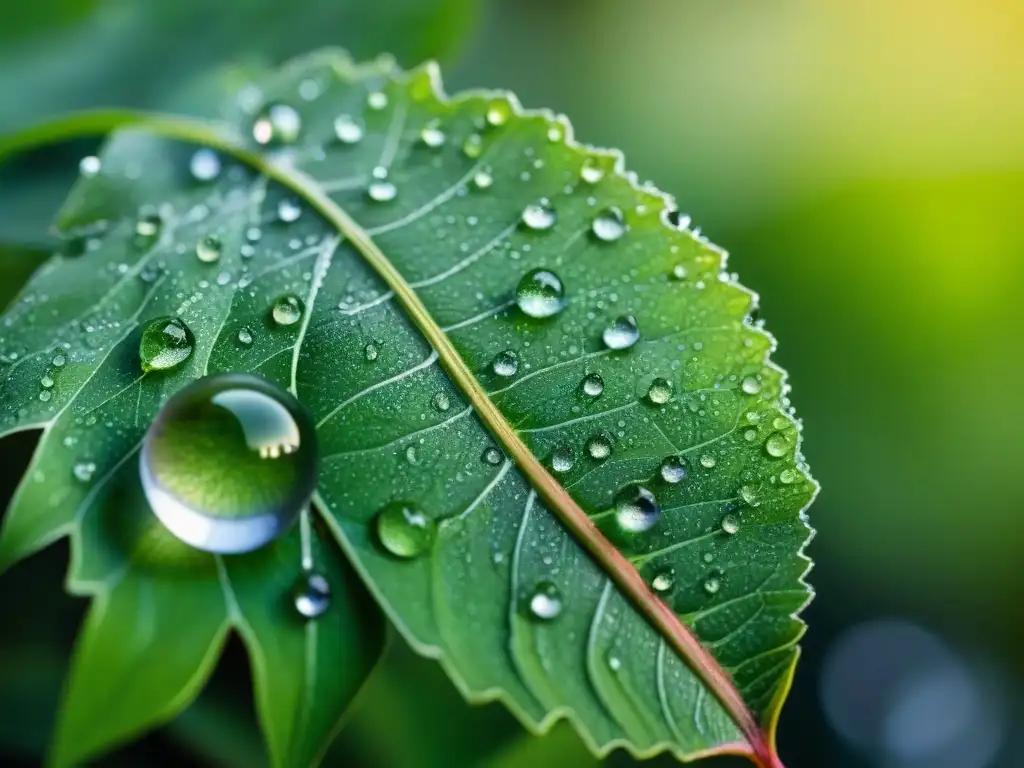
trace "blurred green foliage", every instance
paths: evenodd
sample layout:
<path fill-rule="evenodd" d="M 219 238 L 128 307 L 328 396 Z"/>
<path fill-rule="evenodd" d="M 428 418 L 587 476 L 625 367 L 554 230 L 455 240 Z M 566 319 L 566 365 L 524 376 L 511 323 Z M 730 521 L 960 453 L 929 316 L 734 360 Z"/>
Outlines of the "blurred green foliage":
<path fill-rule="evenodd" d="M 1018 296 L 1024 281 L 1024 40 L 1024 7 L 1016 0 L 935 0 L 927 5 L 871 0 L 855 3 L 665 0 L 624 3 L 607 0 L 494 0 L 447 78 L 449 89 L 478 85 L 512 87 L 527 106 L 550 106 L 570 115 L 580 140 L 624 149 L 628 166 L 675 195 L 712 240 L 728 248 L 743 282 L 761 293 L 766 326 L 781 340 L 775 359 L 790 371 L 798 413 L 806 420 L 805 451 L 824 489 L 810 514 L 819 534 L 810 549 L 818 598 L 806 615 L 810 628 L 792 698 L 781 716 L 781 750 L 790 766 L 862 766 L 828 730 L 818 697 L 819 667 L 827 647 L 845 628 L 871 617 L 899 615 L 924 624 L 994 667 L 1020 699 L 1023 665 L 1017 642 L 1024 624 L 1019 467 L 1024 463 L 1024 412 L 1015 402 L 1024 373 Z M 539 766 L 587 763 L 574 737 L 562 726 L 543 740 L 525 738 L 500 707 L 467 708 L 434 664 L 395 652 L 374 680 L 332 754 L 333 764 Z M 0 710 L 17 714 L 0 728 L 0 751 L 32 763 L 53 707 L 79 605 L 58 594 L 63 561 L 49 552 L 0 581 Z M 117 31 L 62 48 L 60 31 L 47 30 L 15 47 L 5 38 L 2 60 L 43 63 L 29 80 L 55 111 L 95 102 L 96 93 L 72 77 L 82 61 L 102 60 Z M 169 750 L 185 760 L 218 764 L 228 730 L 210 731 L 205 715 L 183 721 L 122 759 Z M 160 64 L 180 66 L 189 36 L 211 21 L 195 17 L 152 44 Z M 414 24 L 367 39 L 362 55 L 384 47 L 408 56 L 439 52 L 404 38 L 418 30 Z M 215 710 L 246 713 L 245 672 L 222 675 L 228 693 Z M 6 124 L 46 111 L 11 99 L 6 66 L 0 74 Z M 242 33 L 204 60 L 238 61 L 261 53 Z M 4 488 L 9 491 L 31 439 L 4 442 Z M 353 39 L 323 23 L 298 48 Z M 0 263 L 5 291 L 25 268 L 6 254 Z M 993 766 L 1017 765 L 1011 744 Z M 4 197 L 0 226 L 18 210 Z M 129 91 L 141 98 L 149 93 L 145 77 Z M 249 21 L 266 34 L 276 35 L 274 24 Z M 300 3 L 279 6 L 299 15 Z"/>

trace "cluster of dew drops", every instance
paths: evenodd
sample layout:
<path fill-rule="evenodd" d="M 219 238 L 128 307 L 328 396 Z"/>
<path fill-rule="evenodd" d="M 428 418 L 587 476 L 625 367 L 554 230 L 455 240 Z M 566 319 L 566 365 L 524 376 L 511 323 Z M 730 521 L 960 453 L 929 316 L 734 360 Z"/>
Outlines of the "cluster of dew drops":
<path fill-rule="evenodd" d="M 392 502 L 376 513 L 373 524 L 378 544 L 392 557 L 410 561 L 431 550 L 438 524 L 410 502 Z M 196 340 L 181 318 L 163 317 L 151 320 L 144 328 L 140 358 L 145 372 L 177 368 L 191 355 Z M 538 267 L 523 274 L 515 290 L 515 304 L 524 315 L 540 321 L 557 316 L 568 304 L 566 285 L 555 271 Z M 655 493 L 645 485 L 633 483 L 617 492 L 611 512 L 618 535 L 635 536 L 654 529 L 662 515 Z M 303 123 L 297 110 L 283 103 L 272 103 L 260 109 L 252 121 L 252 138 L 262 146 L 291 145 L 300 139 Z M 305 568 L 293 591 L 295 609 L 302 617 L 317 618 L 330 606 L 330 586 L 324 574 Z M 564 609 L 564 599 L 555 583 L 543 579 L 526 595 L 525 608 L 531 617 L 540 621 L 555 621 Z M 614 317 L 603 330 L 600 341 L 608 351 L 626 353 L 641 340 L 641 329 L 633 314 Z M 609 206 L 593 216 L 589 232 L 596 241 L 610 244 L 627 236 L 629 228 L 622 210 Z M 301 298 L 291 292 L 274 298 L 267 313 L 277 327 L 296 326 L 307 312 Z M 553 229 L 559 219 L 553 203 L 545 198 L 526 206 L 520 214 L 521 226 L 537 233 Z M 198 182 L 212 182 L 222 174 L 219 154 L 206 148 L 195 151 L 188 168 Z M 780 459 L 792 452 L 791 421 L 777 416 L 773 431 L 762 444 L 769 457 Z M 664 458 L 653 481 L 672 487 L 684 482 L 692 472 L 686 458 L 674 454 Z M 396 199 L 399 191 L 384 169 L 375 169 L 365 192 L 369 200 L 383 204 Z M 334 135 L 339 144 L 356 145 L 364 138 L 365 128 L 357 118 L 343 113 L 334 120 Z M 219 236 L 206 234 L 195 243 L 194 256 L 203 264 L 218 264 L 224 249 Z M 585 441 L 585 453 L 594 462 L 604 462 L 614 452 L 614 439 L 606 432 L 598 432 Z M 489 368 L 497 378 L 512 379 L 520 372 L 517 351 L 508 348 L 495 356 Z M 608 157 L 586 156 L 579 170 L 580 179 L 589 186 L 599 183 L 607 173 Z M 663 406 L 674 397 L 673 384 L 663 377 L 653 378 L 643 399 L 653 406 Z M 576 464 L 575 450 L 565 444 L 552 451 L 547 464 L 557 476 L 570 472 Z M 422 127 L 419 139 L 426 146 L 437 150 L 449 141 L 443 125 L 435 119 Z M 160 235 L 161 215 L 148 212 L 137 220 L 135 237 L 152 242 Z M 488 108 L 482 121 L 491 128 L 501 127 L 513 115 L 510 103 L 497 99 Z M 579 393 L 590 401 L 603 396 L 606 384 L 598 372 L 587 372 L 579 383 Z M 666 596 L 677 584 L 674 570 L 667 568 L 656 571 L 648 582 L 655 593 Z M 287 197 L 278 203 L 277 218 L 286 225 L 299 219 L 303 208 Z M 483 138 L 474 132 L 462 144 L 463 155 L 474 160 L 483 153 Z M 741 529 L 740 517 L 732 510 L 720 519 L 720 533 L 734 537 Z M 477 190 L 488 190 L 495 182 L 490 168 L 480 167 L 470 181 Z M 667 208 L 661 218 L 673 230 L 688 230 L 689 218 Z M 762 392 L 760 375 L 744 376 L 738 385 L 744 395 L 757 396 Z M 97 466 L 89 460 L 75 463 L 72 474 L 82 482 L 90 482 Z M 762 414 L 751 409 L 743 438 L 751 442 L 761 439 L 757 428 Z M 257 226 L 247 230 L 241 257 L 251 257 L 261 234 Z M 91 177 L 101 173 L 101 160 L 91 155 L 80 162 L 81 175 Z M 718 594 L 722 583 L 721 571 L 713 570 L 702 584 L 706 595 Z M 480 457 L 484 463 L 496 467 L 506 460 L 500 449 L 488 447 Z M 366 104 L 373 111 L 388 107 L 385 93 L 369 93 Z M 254 331 L 245 326 L 237 332 L 237 342 L 244 347 L 254 343 Z M 432 404 L 439 412 L 450 409 L 450 397 L 441 391 L 433 397 Z M 746 504 L 757 506 L 757 490 L 745 485 L 738 493 Z M 785 468 L 778 476 L 784 485 L 800 481 L 801 476 L 794 468 Z M 43 379 L 39 399 L 45 402 L 51 398 L 53 377 L 48 373 Z M 369 342 L 364 349 L 365 360 L 372 363 L 379 355 L 379 342 Z M 696 459 L 704 471 L 715 468 L 716 457 L 709 452 Z M 304 81 L 299 90 L 304 99 L 315 97 L 316 82 Z M 553 142 L 564 140 L 564 127 L 553 123 L 547 137 Z M 673 266 L 669 278 L 680 282 L 688 277 L 684 265 Z M 60 350 L 51 360 L 55 369 L 64 366 L 67 356 Z M 714 554 L 705 552 L 703 562 L 712 563 Z"/>

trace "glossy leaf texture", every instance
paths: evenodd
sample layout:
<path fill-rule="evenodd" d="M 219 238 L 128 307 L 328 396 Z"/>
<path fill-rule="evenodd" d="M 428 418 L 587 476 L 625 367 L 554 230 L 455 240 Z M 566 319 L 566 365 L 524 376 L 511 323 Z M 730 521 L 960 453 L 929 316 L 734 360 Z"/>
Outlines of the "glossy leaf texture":
<path fill-rule="evenodd" d="M 778 766 L 771 735 L 793 671 L 804 626 L 795 615 L 808 602 L 805 511 L 817 488 L 806 472 L 783 373 L 767 360 L 774 342 L 750 316 L 757 299 L 725 272 L 724 254 L 687 226 L 668 198 L 623 172 L 619 154 L 577 146 L 565 119 L 523 110 L 505 93 L 473 93 L 450 99 L 441 94 L 433 64 L 403 73 L 386 59 L 358 67 L 338 52 L 307 57 L 240 91 L 216 125 L 155 120 L 114 136 L 94 173 L 72 193 L 62 223 L 72 255 L 58 256 L 37 275 L 7 315 L 2 409 L 10 429 L 47 426 L 46 439 L 9 514 L 0 545 L 5 560 L 23 556 L 78 525 L 78 509 L 134 451 L 140 433 L 168 393 L 205 371 L 244 370 L 292 387 L 316 420 L 322 455 L 316 502 L 322 518 L 401 634 L 421 653 L 437 658 L 469 700 L 503 700 L 531 730 L 543 730 L 565 715 L 598 754 L 622 745 L 639 756 L 669 750 L 682 759 L 732 751 Z M 169 313 L 186 321 L 201 348 L 176 375 L 141 378 L 136 354 L 139 323 Z M 224 168 L 213 183 L 189 177 L 189 152 L 165 137 L 204 141 L 222 150 Z M 272 307 L 283 295 L 299 300 L 301 322 L 276 323 Z M 67 361 L 42 401 L 39 381 L 65 343 Z M 159 211 L 161 232 L 153 244 L 138 242 L 138 222 Z M 213 234 L 224 246 L 216 262 L 196 258 L 196 242 Z M 93 482 L 75 485 L 67 476 L 86 457 L 97 466 Z M 104 547 L 75 533 L 82 553 Z"/>

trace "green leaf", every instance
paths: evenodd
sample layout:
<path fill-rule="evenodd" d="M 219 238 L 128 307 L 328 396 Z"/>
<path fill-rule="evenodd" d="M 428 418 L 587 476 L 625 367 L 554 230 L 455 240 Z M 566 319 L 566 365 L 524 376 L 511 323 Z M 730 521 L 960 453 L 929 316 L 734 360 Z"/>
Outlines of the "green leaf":
<path fill-rule="evenodd" d="M 523 110 L 505 93 L 442 96 L 433 64 L 403 74 L 386 59 L 358 67 L 334 51 L 299 60 L 239 94 L 216 123 L 119 113 L 84 115 L 10 141 L 9 146 L 136 123 L 115 135 L 102 155 L 101 172 L 78 183 L 60 222 L 73 252 L 87 236 L 85 256 L 57 255 L 3 319 L 10 329 L 1 405 L 9 429 L 47 428 L 39 455 L 53 462 L 45 489 L 31 468 L 4 524 L 0 563 L 23 557 L 74 526 L 79 488 L 66 478 L 86 454 L 102 479 L 129 454 L 169 392 L 203 373 L 244 369 L 292 388 L 314 416 L 322 452 L 317 508 L 384 610 L 416 651 L 437 659 L 471 701 L 501 699 L 535 732 L 566 716 L 598 754 L 621 745 L 642 756 L 669 749 L 682 760 L 731 751 L 775 767 L 774 726 L 793 671 L 804 626 L 795 615 L 808 602 L 805 511 L 817 490 L 803 463 L 783 372 L 767 360 L 774 341 L 750 317 L 757 300 L 724 271 L 724 254 L 679 220 L 670 199 L 623 172 L 620 155 L 576 145 L 566 120 Z M 138 372 L 138 325 L 150 317 L 178 315 L 194 333 L 198 350 L 180 370 L 158 377 Z M 167 138 L 204 143 L 240 160 L 205 187 L 186 175 L 189 151 Z M 285 292 L 303 298 L 303 322 L 281 327 L 270 318 L 270 307 Z M 45 402 L 37 398 L 51 350 L 67 342 L 69 359 Z M 138 243 L 135 223 L 154 205 L 165 213 L 156 243 Z M 517 286 L 536 268 L 556 273 L 540 278 L 541 305 L 517 299 Z M 225 245 L 219 263 L 207 264 L 193 255 L 199 238 L 213 234 Z M 58 444 L 72 430 L 80 442 L 73 452 Z M 557 280 L 564 286 L 564 307 L 551 293 Z"/>

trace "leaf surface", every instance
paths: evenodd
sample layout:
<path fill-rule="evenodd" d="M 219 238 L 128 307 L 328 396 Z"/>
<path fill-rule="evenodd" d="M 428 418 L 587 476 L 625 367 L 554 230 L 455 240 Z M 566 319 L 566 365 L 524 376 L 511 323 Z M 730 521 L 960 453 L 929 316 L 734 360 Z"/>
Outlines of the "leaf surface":
<path fill-rule="evenodd" d="M 566 715 L 597 753 L 622 745 L 641 756 L 668 749 L 684 760 L 724 751 L 748 754 L 763 765 L 780 765 L 772 744 L 775 720 L 790 681 L 803 624 L 794 616 L 807 601 L 804 511 L 817 491 L 803 464 L 783 373 L 767 361 L 773 342 L 750 317 L 757 300 L 724 272 L 724 254 L 686 226 L 667 198 L 622 172 L 618 154 L 579 147 L 563 118 L 523 111 L 505 94 L 475 93 L 449 100 L 440 93 L 432 64 L 403 74 L 384 60 L 362 67 L 330 51 L 297 61 L 226 104 L 223 121 L 210 125 L 155 118 L 115 136 L 102 157 L 102 173 L 81 182 L 66 206 L 62 227 L 79 235 L 107 220 L 82 257 L 58 257 L 36 277 L 3 320 L 11 330 L 1 403 L 10 428 L 47 427 L 39 456 L 61 455 L 67 473 L 84 450 L 63 451 L 56 436 L 111 397 L 110 428 L 82 423 L 80 439 L 96 441 L 97 478 L 126 457 L 167 394 L 203 372 L 245 369 L 292 388 L 316 420 L 322 455 L 316 506 L 400 633 L 421 653 L 437 658 L 470 700 L 502 699 L 529 727 L 539 731 Z M 5 522 L 0 558 L 21 558 L 74 526 L 76 502 L 63 496 L 47 503 L 31 468 Z M 137 324 L 159 314 L 176 314 L 188 324 L 205 352 L 168 378 L 138 377 Z M 187 176 L 187 152 L 152 133 L 208 143 L 256 168 L 227 167 L 211 191 Z M 397 557 L 381 512 L 400 503 L 437 526 L 433 540 L 414 557 Z M 533 268 L 553 271 L 564 286 L 564 308 L 545 319 L 527 315 L 516 301 L 519 282 Z M 45 402 L 35 398 L 52 349 L 67 342 L 71 359 Z M 132 236 L 147 206 L 164 206 L 162 237 L 141 249 Z M 303 298 L 303 322 L 275 327 L 269 308 L 285 292 Z M 302 127 L 292 143 L 263 118 L 272 104 L 295 110 Z M 639 485 L 652 495 L 660 512 L 650 527 L 621 501 Z M 194 258 L 196 239 L 213 233 L 226 246 L 216 266 Z M 125 119 L 99 115 L 93 128 Z M 89 120 L 53 130 L 80 131 Z"/>

